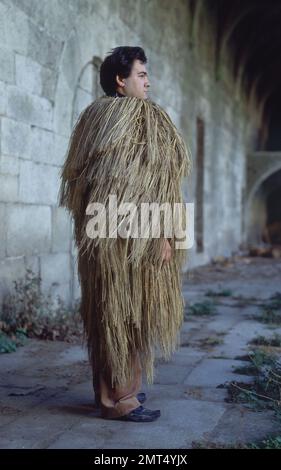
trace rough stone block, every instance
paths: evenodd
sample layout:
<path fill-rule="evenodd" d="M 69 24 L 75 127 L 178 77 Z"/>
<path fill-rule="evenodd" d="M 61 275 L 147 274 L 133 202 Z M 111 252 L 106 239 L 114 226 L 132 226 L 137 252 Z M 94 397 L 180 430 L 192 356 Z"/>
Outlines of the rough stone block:
<path fill-rule="evenodd" d="M 80 299 L 81 297 L 81 289 L 78 277 L 77 269 L 77 265 L 78 264 L 74 263 L 74 267 L 73 282 L 73 301 L 76 301 Z"/>
<path fill-rule="evenodd" d="M 0 42 L 1 44 L 5 44 L 6 42 L 6 26 L 5 28 L 6 21 L 6 17 L 9 7 L 1 2 L 0 5 Z"/>
<path fill-rule="evenodd" d="M 32 160 L 38 162 L 47 163 L 53 165 L 61 166 L 64 161 L 66 153 L 68 143 L 68 139 L 64 137 L 57 135 L 50 131 L 36 127 L 31 128 L 30 148 L 30 152 Z"/>
<path fill-rule="evenodd" d="M 54 102 L 55 100 L 55 95 L 57 79 L 58 72 L 46 67 L 42 67 L 41 73 L 42 75 L 42 86 L 41 95 Z"/>
<path fill-rule="evenodd" d="M 19 88 L 27 90 L 32 93 L 40 95 L 42 90 L 42 66 L 33 60 L 28 57 L 18 54 L 17 53 L 15 57 L 16 71 L 16 84 Z"/>
<path fill-rule="evenodd" d="M 41 275 L 42 281 L 42 292 L 47 295 L 51 295 L 53 299 L 58 295 L 62 296 L 63 300 L 70 301 L 70 279 L 71 275 L 70 254 L 59 254 L 48 254 L 40 256 Z"/>
<path fill-rule="evenodd" d="M 24 14 L 17 8 L 12 8 L 10 2 L 7 2 L 5 5 L 2 1 L 0 4 L 0 43 L 11 50 L 25 54 L 27 52 L 27 48 L 29 39 L 29 22 L 28 17 Z"/>
<path fill-rule="evenodd" d="M 66 78 L 62 74 L 58 82 L 56 93 L 56 104 L 54 112 L 54 131 L 59 134 L 69 138 L 72 127 L 74 123 L 71 122 L 72 112 L 72 108 L 71 97 L 73 97 L 73 91 L 70 86 Z"/>
<path fill-rule="evenodd" d="M 14 206 L 10 206 L 7 210 L 7 252 L 8 256 L 31 255 L 49 251 L 51 246 L 51 208 L 46 206 L 20 205 L 16 205 Z"/>
<path fill-rule="evenodd" d="M 6 253 L 6 204 L 0 203 L 0 259 L 5 257 Z"/>
<path fill-rule="evenodd" d="M 15 79 L 16 85 L 20 88 L 25 89 L 34 94 L 42 96 L 50 100 L 54 100 L 55 87 L 57 78 L 57 73 L 53 70 L 41 65 L 41 64 L 34 60 L 29 57 L 24 56 L 16 53 L 16 66 Z"/>
<path fill-rule="evenodd" d="M 0 262 L 0 306 L 2 305 L 3 299 L 5 295 L 9 292 L 13 291 L 14 286 L 12 281 L 18 280 L 24 278 L 25 274 L 24 257 L 12 257 L 10 258 L 6 258 Z"/>
<path fill-rule="evenodd" d="M 28 123 L 48 129 L 52 129 L 52 124 L 53 110 L 52 105 L 49 100 L 29 93 L 14 86 L 8 86 L 8 97 L 7 112 L 8 116 L 24 122 Z"/>
<path fill-rule="evenodd" d="M 1 155 L 0 160 L 0 172 L 1 174 L 17 176 L 19 173 L 19 159 L 16 157 L 11 156 L 7 155 Z"/>
<path fill-rule="evenodd" d="M 4 115 L 6 113 L 7 105 L 7 97 L 6 84 L 0 81 L 0 115 Z"/>
<path fill-rule="evenodd" d="M 5 202 L 14 202 L 18 201 L 18 178 L 17 176 L 7 175 L 0 175 L 0 201 Z"/>
<path fill-rule="evenodd" d="M 15 120 L 2 117 L 1 121 L 1 128 L 2 132 L 1 145 L 1 150 L 3 154 L 14 156 L 18 156 L 22 158 L 30 158 L 30 126 L 24 123 Z"/>
<path fill-rule="evenodd" d="M 10 83 L 14 83 L 15 78 L 14 67 L 14 58 L 13 53 L 8 49 L 0 47 L 0 61 L 1 65 L 0 70 L 0 80 L 4 82 Z"/>
<path fill-rule="evenodd" d="M 30 135 L 30 151 L 31 159 L 35 162 L 39 162 L 53 164 L 54 144 L 54 136 L 53 132 L 37 127 L 32 127 Z"/>
<path fill-rule="evenodd" d="M 61 41 L 54 37 L 53 37 L 40 27 L 39 28 L 36 24 L 29 22 L 28 38 L 28 42 L 27 55 L 32 59 L 40 64 L 53 70 L 57 69 L 61 55 L 61 51 L 62 45 Z M 50 13 L 52 16 L 52 20 L 56 19 L 56 15 L 51 9 Z M 65 13 L 68 8 L 64 8 Z M 62 23 L 61 20 L 63 18 L 60 18 L 60 24 Z"/>
<path fill-rule="evenodd" d="M 61 166 L 64 162 L 66 157 L 69 141 L 69 138 L 64 137 L 56 134 L 54 134 L 54 147 L 53 164 Z"/>
<path fill-rule="evenodd" d="M 53 207 L 52 210 L 52 252 L 69 252 L 71 247 L 71 230 L 70 217 L 68 213 L 66 212 L 64 208 L 57 207 Z"/>
<path fill-rule="evenodd" d="M 19 198 L 21 202 L 43 204 L 57 204 L 59 184 L 59 168 L 53 166 L 21 160 L 20 165 Z"/>
<path fill-rule="evenodd" d="M 38 2 L 38 0 L 10 0 L 10 3 L 13 3 L 17 8 L 21 10 L 40 28 L 44 27 L 45 30 L 52 36 L 60 37 L 64 38 L 68 31 L 69 20 L 71 17 L 69 14 L 69 9 L 72 14 L 72 8 L 65 8 L 65 4 L 63 2 L 60 6 L 60 2 Z M 56 15 L 52 14 L 55 9 Z M 69 7 L 69 2 L 68 0 L 67 7 Z M 62 21 L 62 16 L 64 17 L 64 21 Z M 56 27 L 52 24 L 55 23 Z M 80 9 L 78 4 L 79 11 Z"/>

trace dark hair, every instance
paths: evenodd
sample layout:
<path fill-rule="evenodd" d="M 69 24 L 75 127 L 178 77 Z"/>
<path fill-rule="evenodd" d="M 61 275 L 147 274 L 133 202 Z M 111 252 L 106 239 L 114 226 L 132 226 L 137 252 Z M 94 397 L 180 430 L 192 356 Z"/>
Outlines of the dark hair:
<path fill-rule="evenodd" d="M 122 78 L 127 78 L 130 76 L 134 60 L 138 60 L 144 63 L 148 62 L 144 51 L 141 47 L 121 46 L 115 48 L 110 51 L 110 55 L 107 56 L 102 63 L 100 69 L 100 84 L 107 96 L 114 96 L 116 92 L 116 88 L 117 84 L 116 79 L 116 75 L 118 75 Z"/>

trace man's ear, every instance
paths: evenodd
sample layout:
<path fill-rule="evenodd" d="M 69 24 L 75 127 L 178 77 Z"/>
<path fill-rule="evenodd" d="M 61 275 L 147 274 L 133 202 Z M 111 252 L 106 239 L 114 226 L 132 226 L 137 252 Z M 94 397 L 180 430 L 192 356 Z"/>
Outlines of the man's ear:
<path fill-rule="evenodd" d="M 125 78 L 122 78 L 118 75 L 116 75 L 116 81 L 119 86 L 123 87 L 125 86 L 124 79 Z"/>

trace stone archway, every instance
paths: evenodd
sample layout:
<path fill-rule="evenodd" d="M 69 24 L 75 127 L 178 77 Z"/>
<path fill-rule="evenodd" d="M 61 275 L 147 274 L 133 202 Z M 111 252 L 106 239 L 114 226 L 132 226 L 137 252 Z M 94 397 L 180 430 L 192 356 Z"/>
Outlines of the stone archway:
<path fill-rule="evenodd" d="M 247 156 L 247 198 L 251 197 L 266 178 L 267 178 L 272 174 L 281 169 L 281 152 L 255 152 Z"/>
<path fill-rule="evenodd" d="M 278 223 L 278 220 L 274 220 L 273 213 L 279 213 L 274 207 L 274 198 L 272 193 L 281 194 L 281 152 L 256 152 L 248 156 L 247 183 L 244 218 L 245 222 L 245 241 L 248 243 L 259 243 L 270 240 L 266 234 L 270 225 Z"/>
<path fill-rule="evenodd" d="M 281 169 L 268 178 L 264 184 L 267 193 L 266 202 L 266 209 L 267 215 L 266 228 L 264 234 L 264 241 L 273 245 L 281 245 L 281 184 Z"/>

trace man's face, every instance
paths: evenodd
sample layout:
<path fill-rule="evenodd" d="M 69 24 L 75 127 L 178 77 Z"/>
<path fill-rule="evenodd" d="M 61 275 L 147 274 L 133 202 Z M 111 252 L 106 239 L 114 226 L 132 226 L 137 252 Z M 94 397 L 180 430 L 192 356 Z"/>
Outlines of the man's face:
<path fill-rule="evenodd" d="M 118 84 L 117 89 L 120 93 L 130 97 L 136 97 L 144 99 L 148 98 L 147 97 L 147 91 L 149 86 L 150 86 L 147 73 L 145 64 L 136 59 L 133 64 L 130 76 L 127 78 L 121 78 L 117 75 L 116 79 Z"/>

